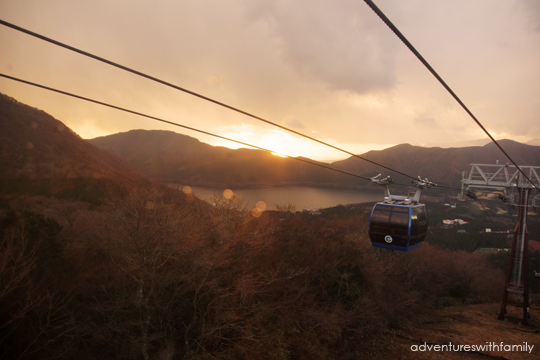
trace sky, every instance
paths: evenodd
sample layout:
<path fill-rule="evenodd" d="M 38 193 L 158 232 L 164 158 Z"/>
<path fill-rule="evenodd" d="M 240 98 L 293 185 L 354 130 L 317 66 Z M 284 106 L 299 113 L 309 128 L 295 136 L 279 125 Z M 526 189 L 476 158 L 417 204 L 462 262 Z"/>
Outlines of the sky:
<path fill-rule="evenodd" d="M 357 154 L 403 143 L 426 146 L 442 146 L 486 138 L 482 130 L 370 8 L 362 0 L 155 0 L 0 0 L 0 19 L 177 85 Z M 496 139 L 508 138 L 525 143 L 540 136 L 540 0 L 373 0 L 376 4 L 417 49 Z M 0 25 L 0 73 L 16 77 L 116 105 L 289 155 L 328 161 L 349 157 L 343 153 L 193 96 L 164 86 Z M 236 148 L 240 145 L 136 116 L 0 78 L 0 92 L 47 112 L 70 127 L 84 139 L 137 129 L 165 129 L 189 135 L 209 144 Z"/>

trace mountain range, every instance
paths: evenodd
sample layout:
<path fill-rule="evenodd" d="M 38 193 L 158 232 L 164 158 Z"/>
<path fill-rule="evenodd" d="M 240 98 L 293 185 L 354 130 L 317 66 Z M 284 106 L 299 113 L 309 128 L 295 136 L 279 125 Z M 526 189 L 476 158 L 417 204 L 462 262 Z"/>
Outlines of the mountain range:
<path fill-rule="evenodd" d="M 488 144 L 492 141 L 487 137 L 486 138 L 474 140 L 464 141 L 449 143 L 425 144 L 419 145 L 425 147 L 432 147 L 451 148 L 466 147 L 479 146 L 483 146 Z M 540 138 L 535 138 L 528 141 L 523 144 L 535 146 L 540 146 Z"/>
<path fill-rule="evenodd" d="M 222 147 L 215 147 L 202 143 L 194 138 L 169 131 L 153 130 L 132 130 L 125 132 L 96 138 L 87 141 L 94 145 L 108 151 L 122 159 L 135 169 L 153 178 L 169 182 L 204 186 L 225 187 L 237 187 L 261 185 L 302 185 L 344 187 L 363 187 L 369 184 L 364 180 L 288 158 L 283 158 L 258 150 L 242 149 L 234 150 Z M 493 142 L 483 146 L 456 148 L 428 148 L 406 144 L 402 144 L 379 151 L 371 151 L 359 156 L 366 159 L 415 177 L 420 176 L 440 184 L 450 186 L 459 186 L 462 171 L 468 171 L 471 163 L 495 164 L 499 160 L 502 164 L 508 161 Z M 301 159 L 365 177 L 372 177 L 380 173 L 394 177 L 398 181 L 406 181 L 410 179 L 358 158 L 352 156 L 348 159 L 327 164 L 308 159 Z M 498 142 L 519 165 L 540 165 L 540 147 L 527 145 L 510 140 L 502 140 Z"/>
<path fill-rule="evenodd" d="M 438 184 L 455 187 L 459 186 L 463 171 L 469 171 L 471 163 L 488 164 L 505 163 L 509 161 L 493 142 L 483 146 L 479 146 L 456 148 L 427 148 L 403 144 L 379 151 L 370 151 L 361 157 L 400 171 L 412 176 L 426 178 Z M 540 146 L 525 145 L 511 140 L 499 140 L 499 144 L 518 165 L 540 166 Z M 398 181 L 407 181 L 405 177 L 383 170 L 378 166 L 369 163 L 354 157 L 331 164 L 336 168 L 367 175 L 382 172 L 384 176 L 389 175 L 393 177 Z"/>
<path fill-rule="evenodd" d="M 239 187 L 269 185 L 308 185 L 339 186 L 341 179 L 339 174 L 301 161 L 276 156 L 264 151 L 243 148 L 234 150 L 224 147 L 215 147 L 201 142 L 197 139 L 170 131 L 154 130 L 131 130 L 131 131 L 90 139 L 88 142 L 117 156 L 138 171 L 162 182 L 218 187 Z M 303 159 L 316 164 L 329 165 L 315 160 Z"/>
<path fill-rule="evenodd" d="M 197 139 L 170 131 L 154 130 L 136 130 L 85 140 L 76 134 L 61 122 L 42 111 L 21 103 L 5 95 L 0 94 L 0 178 L 2 194 L 45 192 L 50 195 L 61 193 L 74 188 L 80 193 L 105 183 L 121 184 L 127 186 L 149 184 L 152 179 L 165 183 L 175 183 L 187 185 L 232 188 L 267 185 L 296 185 L 350 188 L 372 186 L 369 181 L 323 168 L 325 166 L 369 178 L 380 173 L 384 176 L 391 175 L 398 182 L 411 181 L 407 178 L 369 162 L 353 157 L 330 164 L 304 158 L 284 158 L 259 150 L 216 147 L 201 142 Z M 493 143 L 482 146 L 455 148 L 424 147 L 402 144 L 382 150 L 364 153 L 361 157 L 415 177 L 420 176 L 442 185 L 459 186 L 462 171 L 468 171 L 471 163 L 504 163 L 508 161 Z M 540 147 L 518 143 L 511 140 L 500 140 L 500 144 L 518 164 L 540 166 Z"/>

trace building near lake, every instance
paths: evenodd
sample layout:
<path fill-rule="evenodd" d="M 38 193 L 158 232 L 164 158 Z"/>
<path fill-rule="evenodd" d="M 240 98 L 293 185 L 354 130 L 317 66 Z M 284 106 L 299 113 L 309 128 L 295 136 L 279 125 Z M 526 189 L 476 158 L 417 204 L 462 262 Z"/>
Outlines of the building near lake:
<path fill-rule="evenodd" d="M 456 224 L 463 225 L 469 223 L 461 219 L 457 219 L 453 220 L 447 220 L 445 221 L 453 222 L 453 224 L 454 224 L 458 223 Z"/>
<path fill-rule="evenodd" d="M 443 220 L 443 224 L 445 228 L 449 228 L 454 226 L 455 225 L 463 225 L 469 223 L 461 219 L 455 219 L 453 220 Z"/>

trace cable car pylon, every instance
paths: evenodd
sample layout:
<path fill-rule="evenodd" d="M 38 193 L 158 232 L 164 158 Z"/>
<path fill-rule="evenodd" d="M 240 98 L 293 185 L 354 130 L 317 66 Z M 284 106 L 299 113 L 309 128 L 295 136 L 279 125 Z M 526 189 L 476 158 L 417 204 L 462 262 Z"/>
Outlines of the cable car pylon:
<path fill-rule="evenodd" d="M 529 200 L 531 193 L 540 183 L 540 166 L 519 166 L 524 171 L 530 171 L 527 180 L 514 165 L 484 164 L 471 164 L 471 171 L 468 175 L 463 171 L 462 188 L 458 200 L 465 201 L 465 197 L 475 197 L 471 190 L 475 188 L 503 192 L 499 197 L 502 201 L 518 208 L 518 220 L 514 230 L 513 238 L 500 312 L 497 319 L 504 320 L 507 312 L 507 304 L 509 292 L 523 296 L 523 312 L 522 325 L 528 326 L 529 312 L 529 266 L 527 216 L 529 208 Z M 536 207 L 536 197 L 533 196 L 533 207 Z"/>
<path fill-rule="evenodd" d="M 518 221 L 515 227 L 507 273 L 501 308 L 498 319 L 503 321 L 507 312 L 507 304 L 508 296 L 510 292 L 523 295 L 523 312 L 522 325 L 529 326 L 528 321 L 529 315 L 528 311 L 529 305 L 529 280 L 528 271 L 529 267 L 528 244 L 527 214 L 528 212 L 528 201 L 531 189 L 520 187 L 519 192 Z"/>

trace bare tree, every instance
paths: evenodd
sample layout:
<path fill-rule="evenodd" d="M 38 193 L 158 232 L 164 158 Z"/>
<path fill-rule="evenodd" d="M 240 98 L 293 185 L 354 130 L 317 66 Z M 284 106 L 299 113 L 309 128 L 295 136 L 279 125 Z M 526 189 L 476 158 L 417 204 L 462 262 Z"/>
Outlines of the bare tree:
<path fill-rule="evenodd" d="M 140 349 L 143 358 L 147 360 L 151 358 L 152 342 L 170 346 L 175 329 L 172 325 L 182 311 L 182 298 L 190 289 L 185 283 L 186 271 L 190 271 L 192 260 L 190 255 L 198 245 L 197 215 L 194 204 L 186 202 L 180 194 L 162 189 L 135 189 L 121 197 L 117 195 L 109 200 L 101 211 L 87 214 L 78 221 L 85 224 L 85 228 L 80 230 L 78 243 L 80 247 L 102 251 L 124 279 L 124 288 L 131 293 L 126 300 L 127 307 L 132 310 L 121 327 L 138 328 L 137 335 L 129 335 Z M 103 289 L 113 298 L 114 289 L 105 289 Z M 119 309 L 110 308 L 112 314 Z"/>
<path fill-rule="evenodd" d="M 289 202 L 290 203 L 284 204 L 276 204 L 275 207 L 277 211 L 284 212 L 290 212 L 294 213 L 296 210 L 296 205 L 293 204 Z"/>
<path fill-rule="evenodd" d="M 26 212 L 21 215 L 11 212 L 9 221 L 4 217 L 4 229 L 0 234 L 0 315 L 2 319 L 0 326 L 0 344 L 7 344 L 1 351 L 10 358 L 22 358 L 44 351 L 53 352 L 59 357 L 64 350 L 53 347 L 60 342 L 68 343 L 67 338 L 75 329 L 77 325 L 70 308 L 72 296 L 72 289 L 64 286 L 62 282 L 50 275 L 47 268 L 50 254 L 44 243 L 52 241 L 46 237 L 57 233 L 60 228 L 50 221 L 35 213 Z M 52 229 L 53 234 L 42 233 Z M 52 225 L 51 229 L 43 225 Z"/>

